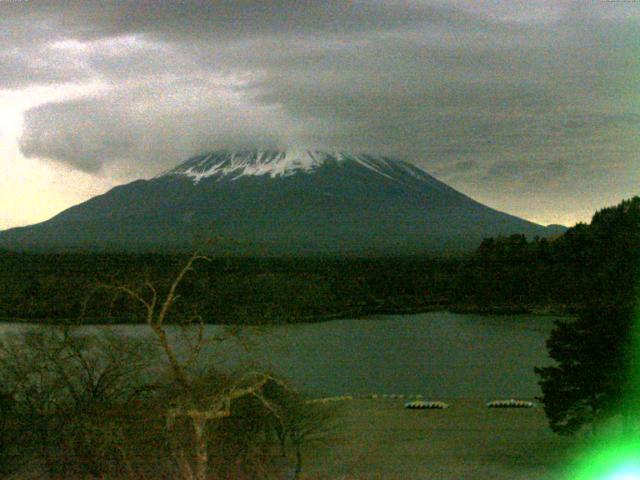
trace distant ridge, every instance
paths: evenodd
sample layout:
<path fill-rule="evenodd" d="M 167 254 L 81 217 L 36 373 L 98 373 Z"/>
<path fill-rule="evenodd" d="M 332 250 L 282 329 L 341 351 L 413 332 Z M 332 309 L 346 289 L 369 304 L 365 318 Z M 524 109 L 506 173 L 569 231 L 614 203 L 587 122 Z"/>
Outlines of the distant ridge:
<path fill-rule="evenodd" d="M 475 248 L 484 237 L 521 233 L 531 237 L 556 235 L 564 229 L 556 226 L 545 227 L 482 205 L 452 188 L 410 163 L 379 156 L 310 150 L 250 150 L 246 151 L 215 151 L 196 156 L 150 180 L 139 180 L 120 186 L 64 211 L 46 222 L 0 232 L 0 247 L 16 249 L 165 250 L 192 248 L 194 237 L 226 237 L 235 253 L 289 255 L 323 254 L 390 255 L 463 251 Z"/>

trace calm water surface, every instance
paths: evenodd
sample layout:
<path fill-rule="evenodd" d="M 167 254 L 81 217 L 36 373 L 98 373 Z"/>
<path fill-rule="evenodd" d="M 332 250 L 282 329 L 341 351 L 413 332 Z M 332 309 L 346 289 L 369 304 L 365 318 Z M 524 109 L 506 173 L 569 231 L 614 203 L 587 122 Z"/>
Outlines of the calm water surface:
<path fill-rule="evenodd" d="M 268 368 L 284 376 L 297 386 L 313 395 L 422 394 L 429 397 L 456 398 L 532 397 L 540 394 L 533 367 L 550 364 L 544 345 L 553 324 L 553 318 L 523 315 L 509 316 L 489 316 L 433 312 L 413 315 L 392 315 L 275 327 L 256 335 L 249 335 L 253 339 L 249 354 L 231 346 L 212 348 L 205 352 L 205 361 L 232 357 L 231 365 L 240 361 Z M 121 325 L 114 327 L 87 327 L 92 328 L 115 328 L 133 336 L 148 335 L 147 326 Z M 25 326 L 8 324 L 1 327 L 3 332 L 19 330 Z M 207 326 L 208 333 L 215 333 L 219 327 Z"/>

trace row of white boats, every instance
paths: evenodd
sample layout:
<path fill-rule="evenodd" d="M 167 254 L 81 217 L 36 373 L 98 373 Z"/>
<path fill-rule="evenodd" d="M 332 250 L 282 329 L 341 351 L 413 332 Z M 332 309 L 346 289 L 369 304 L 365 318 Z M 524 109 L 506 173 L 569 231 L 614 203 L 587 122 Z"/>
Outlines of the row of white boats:
<path fill-rule="evenodd" d="M 382 394 L 383 395 L 374 394 L 363 397 L 367 399 L 406 399 L 410 400 L 403 405 L 408 409 L 446 409 L 450 405 L 442 401 L 424 400 L 422 395 Z M 515 399 L 502 399 L 498 400 L 493 400 L 486 403 L 486 408 L 532 408 L 536 405 L 531 401 Z M 308 403 L 325 403 L 338 401 L 353 400 L 354 396 L 335 396 L 309 400 Z"/>
<path fill-rule="evenodd" d="M 494 400 L 486 403 L 486 407 L 491 408 L 532 408 L 535 406 L 533 402 L 522 400 L 508 399 L 506 400 Z M 449 407 L 447 403 L 439 401 L 428 401 L 416 400 L 405 403 L 405 408 L 410 409 L 445 409 Z"/>

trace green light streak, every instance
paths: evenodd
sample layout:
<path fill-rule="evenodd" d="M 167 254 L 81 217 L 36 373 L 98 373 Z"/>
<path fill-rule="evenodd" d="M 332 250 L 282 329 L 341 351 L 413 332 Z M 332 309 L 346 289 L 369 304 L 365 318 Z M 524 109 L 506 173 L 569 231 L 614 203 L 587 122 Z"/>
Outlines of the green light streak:
<path fill-rule="evenodd" d="M 582 458 L 578 462 L 578 463 L 566 477 L 569 480 L 640 480 L 640 440 L 630 441 L 627 439 L 619 439 L 618 441 L 604 442 L 596 446 Z"/>
<path fill-rule="evenodd" d="M 602 436 L 583 453 L 570 468 L 565 478 L 569 480 L 640 480 L 640 433 L 638 421 L 640 417 L 640 301 L 636 300 L 633 322 L 631 343 L 632 347 L 629 371 L 623 411 L 627 412 L 633 423 L 625 428 L 624 420 L 618 431 Z M 636 299 L 640 299 L 640 295 L 636 295 Z"/>

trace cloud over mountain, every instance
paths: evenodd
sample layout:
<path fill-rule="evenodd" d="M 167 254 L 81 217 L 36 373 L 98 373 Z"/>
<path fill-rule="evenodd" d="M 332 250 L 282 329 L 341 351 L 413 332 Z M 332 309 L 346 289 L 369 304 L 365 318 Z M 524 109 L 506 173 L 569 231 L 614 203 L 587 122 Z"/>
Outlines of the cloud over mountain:
<path fill-rule="evenodd" d="M 609 2 L 373 1 L 281 1 L 99 2 L 0 2 L 2 54 L 0 88 L 14 89 L 26 84 L 55 85 L 71 82 L 98 82 L 102 87 L 92 96 L 40 105 L 27 112 L 21 144 L 24 155 L 55 160 L 92 173 L 124 168 L 132 175 L 161 170 L 179 159 L 216 147 L 315 145 L 319 148 L 392 153 L 433 171 L 458 186 L 491 200 L 497 184 L 502 190 L 501 202 L 519 202 L 522 190 L 559 201 L 559 190 L 568 189 L 576 177 L 613 181 L 611 191 L 625 189 L 636 159 L 639 103 L 633 82 L 640 65 L 640 7 Z M 543 178 L 550 167 L 554 178 L 531 185 L 531 178 Z M 504 168 L 512 162 L 522 168 Z M 613 175 L 609 163 L 618 166 Z M 582 190 L 593 188 L 587 181 Z M 483 186 L 477 179 L 490 180 Z"/>

